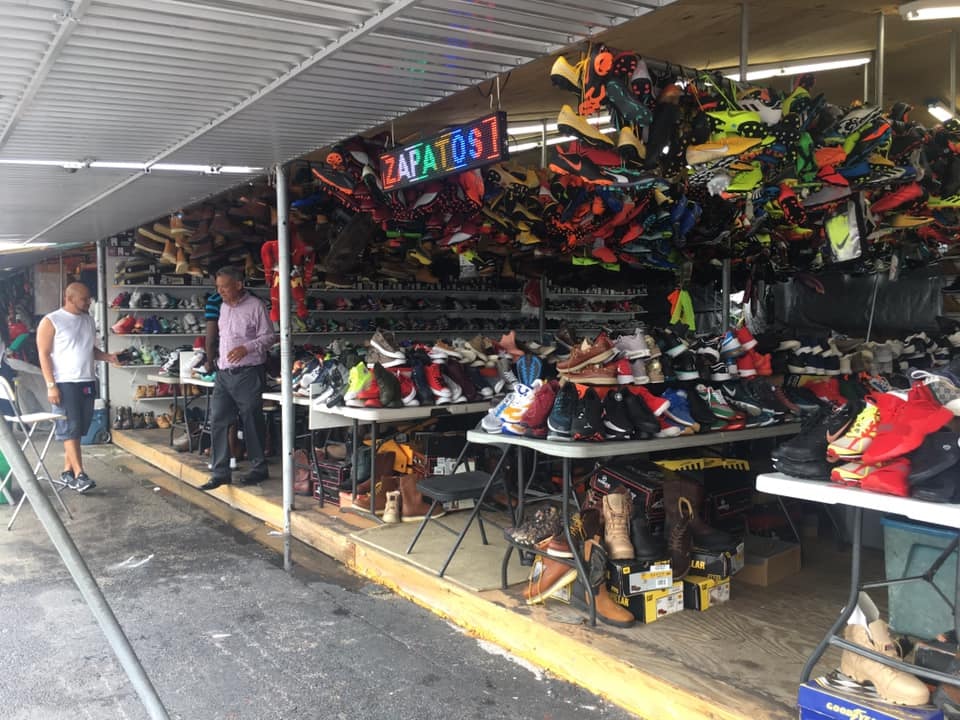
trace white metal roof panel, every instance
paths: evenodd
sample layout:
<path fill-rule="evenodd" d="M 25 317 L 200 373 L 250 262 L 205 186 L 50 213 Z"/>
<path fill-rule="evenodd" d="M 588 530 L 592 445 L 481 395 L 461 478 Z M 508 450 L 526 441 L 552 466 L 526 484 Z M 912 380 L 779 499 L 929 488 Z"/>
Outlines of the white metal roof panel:
<path fill-rule="evenodd" d="M 225 0 L 0 0 L 0 158 L 179 163 L 268 167 L 378 125 L 651 10 L 672 0 Z M 188 177 L 83 169 L 71 176 L 50 168 L 10 171 L 0 164 L 0 233 L 43 240 L 94 239 L 126 228 L 238 183 L 238 176 Z"/>

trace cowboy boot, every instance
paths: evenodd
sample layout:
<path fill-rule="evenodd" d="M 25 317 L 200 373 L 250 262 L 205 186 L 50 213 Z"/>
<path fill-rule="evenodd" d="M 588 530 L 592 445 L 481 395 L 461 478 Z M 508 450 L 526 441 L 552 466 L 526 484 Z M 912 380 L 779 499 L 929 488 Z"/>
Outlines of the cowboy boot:
<path fill-rule="evenodd" d="M 630 541 L 629 528 L 629 520 L 631 512 L 631 502 L 629 494 L 623 492 L 609 494 L 603 497 L 604 539 L 604 544 L 611 559 L 616 560 L 630 560 L 634 558 L 634 548 Z"/>

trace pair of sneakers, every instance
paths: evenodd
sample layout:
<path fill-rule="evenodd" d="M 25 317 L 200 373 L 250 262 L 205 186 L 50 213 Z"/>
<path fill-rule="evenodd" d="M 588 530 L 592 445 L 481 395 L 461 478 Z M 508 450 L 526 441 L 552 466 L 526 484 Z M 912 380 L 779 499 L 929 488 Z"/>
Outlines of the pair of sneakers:
<path fill-rule="evenodd" d="M 60 482 L 67 487 L 76 491 L 82 494 L 96 487 L 95 482 L 83 471 L 77 475 L 74 475 L 73 471 L 66 470 L 61 473 Z"/>

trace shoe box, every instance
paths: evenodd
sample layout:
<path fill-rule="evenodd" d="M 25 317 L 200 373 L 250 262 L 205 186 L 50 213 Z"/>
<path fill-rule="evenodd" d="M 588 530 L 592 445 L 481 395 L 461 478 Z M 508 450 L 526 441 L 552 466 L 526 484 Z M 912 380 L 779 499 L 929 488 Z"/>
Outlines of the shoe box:
<path fill-rule="evenodd" d="M 683 580 L 684 602 L 685 608 L 701 611 L 705 611 L 711 607 L 730 601 L 730 578 L 705 577 L 692 575 L 688 575 Z"/>
<path fill-rule="evenodd" d="M 619 594 L 615 588 L 611 589 L 610 595 L 613 600 L 630 611 L 639 622 L 646 624 L 654 622 L 667 615 L 682 611 L 684 607 L 683 583 L 678 579 L 668 587 L 661 589 L 651 590 L 632 596 L 626 596 Z"/>
<path fill-rule="evenodd" d="M 745 555 L 744 548 L 744 543 L 740 542 L 732 551 L 710 551 L 698 548 L 694 548 L 691 552 L 690 568 L 699 576 L 704 576 L 719 579 L 724 579 L 740 572 L 744 566 Z"/>
<path fill-rule="evenodd" d="M 652 462 L 638 461 L 627 463 L 603 464 L 596 469 L 591 480 L 591 487 L 600 494 L 606 495 L 621 485 L 625 486 L 630 493 L 634 508 L 643 507 L 649 524 L 656 526 L 663 522 L 665 516 L 663 504 L 663 490 L 662 486 L 663 470 Z"/>
<path fill-rule="evenodd" d="M 316 463 L 313 494 L 316 499 L 320 500 L 322 492 L 324 501 L 340 505 L 340 490 L 351 488 L 350 473 L 350 463 L 343 461 L 339 461 L 318 457 Z"/>
<path fill-rule="evenodd" d="M 941 710 L 933 706 L 913 707 L 889 704 L 878 700 L 874 697 L 867 697 L 833 688 L 824 687 L 816 682 L 807 682 L 800 686 L 798 693 L 799 720 L 850 720 L 854 718 L 865 720 L 945 720 Z"/>
<path fill-rule="evenodd" d="M 108 248 L 131 248 L 134 246 L 135 240 L 132 233 L 119 233 L 121 234 L 114 235 L 107 238 L 107 244 Z"/>
<path fill-rule="evenodd" d="M 653 563 L 639 563 L 633 560 L 609 560 L 606 573 L 608 587 L 615 590 L 621 596 L 627 597 L 634 596 L 652 590 L 660 590 L 671 587 L 673 583 L 672 569 L 668 559 Z"/>
<path fill-rule="evenodd" d="M 801 546 L 795 543 L 791 543 L 778 539 L 749 535 L 743 540 L 744 553 L 742 569 L 737 575 L 738 581 L 761 586 L 769 586 L 801 571 Z"/>

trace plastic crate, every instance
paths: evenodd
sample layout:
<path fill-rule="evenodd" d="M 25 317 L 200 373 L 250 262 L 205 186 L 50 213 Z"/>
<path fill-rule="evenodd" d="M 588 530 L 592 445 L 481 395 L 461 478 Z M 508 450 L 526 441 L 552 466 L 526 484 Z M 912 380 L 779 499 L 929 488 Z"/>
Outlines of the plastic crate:
<path fill-rule="evenodd" d="M 926 571 L 957 535 L 957 531 L 897 518 L 884 517 L 881 521 L 884 538 L 885 570 L 888 579 L 920 575 Z M 889 626 L 897 632 L 929 640 L 954 627 L 953 613 L 950 607 L 928 583 L 920 581 L 890 586 L 888 590 Z M 956 585 L 957 555 L 955 551 L 943 564 L 932 580 L 948 598 L 956 598 Z"/>

